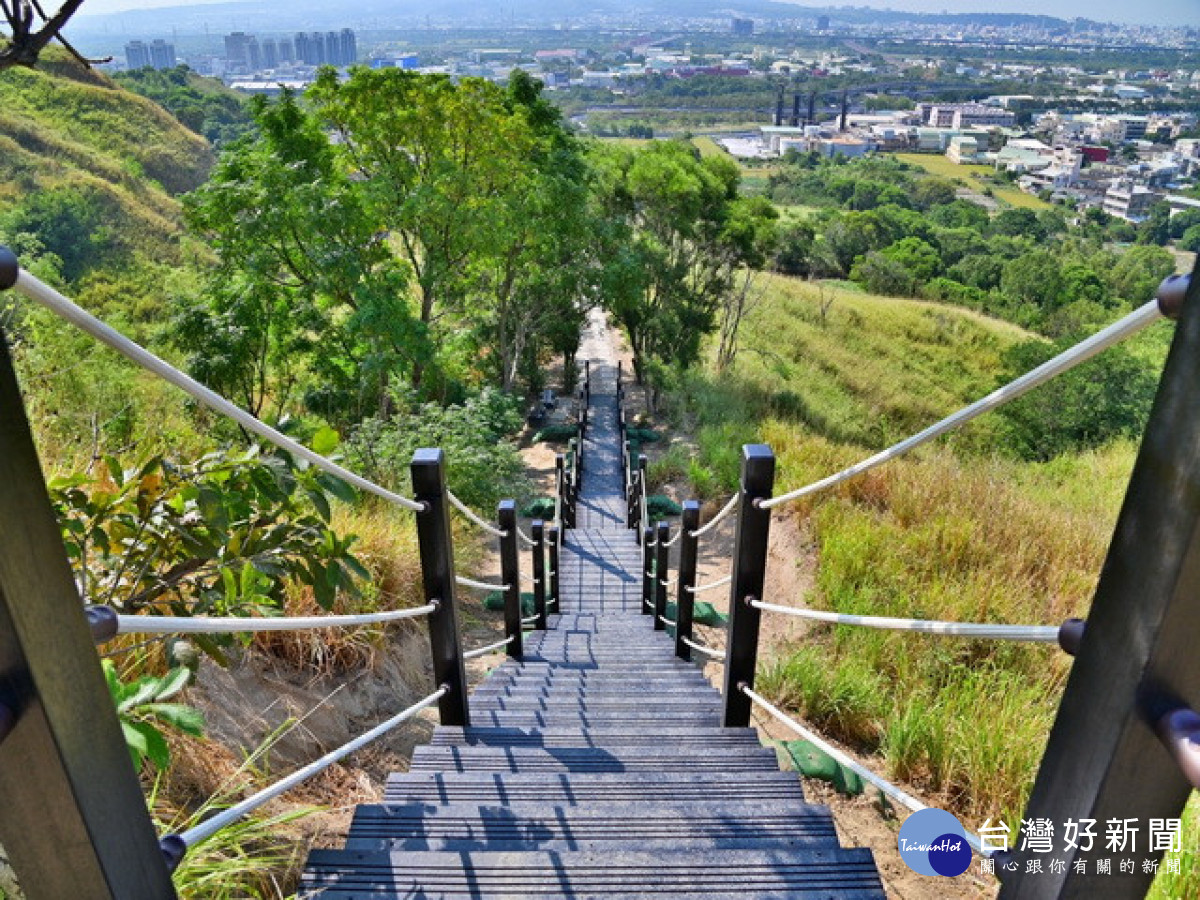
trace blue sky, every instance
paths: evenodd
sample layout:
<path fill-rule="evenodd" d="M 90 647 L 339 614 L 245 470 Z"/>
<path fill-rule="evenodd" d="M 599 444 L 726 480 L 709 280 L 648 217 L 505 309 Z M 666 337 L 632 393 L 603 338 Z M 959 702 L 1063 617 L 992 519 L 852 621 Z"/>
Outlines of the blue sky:
<path fill-rule="evenodd" d="M 852 0 L 848 5 L 898 9 L 922 12 L 1015 12 L 1043 14 L 1065 18 L 1085 17 L 1097 20 L 1130 23 L 1200 26 L 1200 0 L 1153 0 L 1143 3 L 1131 3 L 1126 0 Z M 86 0 L 81 10 L 85 14 L 99 14 L 126 10 L 209 2 L 227 2 L 227 0 Z M 810 6 L 819 4 L 813 0 L 801 0 L 800 5 Z M 397 6 L 403 6 L 403 0 L 398 0 Z"/>

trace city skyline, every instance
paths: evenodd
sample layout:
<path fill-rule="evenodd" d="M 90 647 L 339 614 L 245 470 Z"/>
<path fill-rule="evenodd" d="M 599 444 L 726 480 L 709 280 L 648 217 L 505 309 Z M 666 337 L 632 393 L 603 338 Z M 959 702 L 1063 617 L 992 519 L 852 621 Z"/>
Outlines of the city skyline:
<path fill-rule="evenodd" d="M 1067 19 L 1079 17 L 1121 24 L 1164 26 L 1200 26 L 1200 4 L 1193 0 L 1157 0 L 1154 4 L 1145 6 L 1131 5 L 1119 0 L 1002 0 L 998 3 L 993 0 L 856 0 L 851 6 L 917 13 L 955 14 L 1002 13 L 1044 15 Z M 240 0 L 189 0 L 185 3 L 175 0 L 86 0 L 79 15 L 83 17 L 184 6 L 223 6 L 222 13 L 235 14 Z M 819 8 L 815 3 L 782 0 L 802 8 Z M 397 5 L 397 13 L 404 13 L 404 7 L 403 3 Z M 354 7 L 348 6 L 347 14 L 352 13 Z"/>

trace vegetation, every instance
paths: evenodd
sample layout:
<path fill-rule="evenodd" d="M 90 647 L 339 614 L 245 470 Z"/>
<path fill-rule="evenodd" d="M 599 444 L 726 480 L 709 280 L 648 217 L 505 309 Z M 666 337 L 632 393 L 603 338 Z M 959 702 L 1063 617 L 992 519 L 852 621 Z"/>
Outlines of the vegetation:
<path fill-rule="evenodd" d="M 218 146 L 228 143 L 250 131 L 253 123 L 244 96 L 228 88 L 220 80 L 199 76 L 184 64 L 171 69 L 144 68 L 115 74 L 115 80 L 121 85 L 160 104 L 190 130 L 205 137 L 211 144 Z"/>
<path fill-rule="evenodd" d="M 965 621 L 1053 623 L 1087 611 L 1136 447 L 1127 437 L 1141 429 L 1169 325 L 1135 340 L 1126 356 L 1088 363 L 1052 397 L 1035 394 L 1008 413 L 979 420 L 936 446 L 778 511 L 777 527 L 796 528 L 815 556 L 815 584 L 806 596 L 769 598 L 776 602 L 850 613 Z M 764 440 L 779 456 L 778 493 L 827 475 L 933 422 L 1052 352 L 1053 345 L 1016 327 L 967 311 L 919 301 L 888 298 L 776 276 L 766 281 L 763 302 L 747 317 L 742 354 L 732 372 L 691 372 L 674 382 L 664 401 L 664 416 L 692 433 L 696 451 L 686 470 L 697 496 L 724 497 L 736 486 L 739 444 Z M 1059 652 L 1039 646 L 969 641 L 815 624 L 799 642 L 775 645 L 759 669 L 762 690 L 861 754 L 880 754 L 886 771 L 978 825 L 987 815 L 1018 824 L 1069 667 Z M 1123 401 L 1113 405 L 1092 391 L 1111 391 Z M 715 347 L 709 342 L 708 363 L 715 368 Z M 1087 413 L 1087 427 L 1071 421 Z"/>

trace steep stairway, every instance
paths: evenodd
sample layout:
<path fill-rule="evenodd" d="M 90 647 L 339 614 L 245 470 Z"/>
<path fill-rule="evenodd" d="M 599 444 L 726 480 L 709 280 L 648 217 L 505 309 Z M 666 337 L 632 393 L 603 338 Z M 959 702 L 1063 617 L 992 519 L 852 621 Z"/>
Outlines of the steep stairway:
<path fill-rule="evenodd" d="M 720 728 L 721 697 L 693 665 L 674 656 L 673 642 L 640 611 L 641 551 L 624 522 L 623 477 L 617 440 L 615 382 L 610 356 L 593 356 L 593 398 L 576 529 L 567 531 L 560 558 L 561 612 L 548 618 L 547 630 L 526 635 L 524 659 L 498 665 L 470 696 L 470 728 L 437 727 L 430 744 L 416 749 L 409 772 L 390 777 L 383 803 L 358 807 L 344 848 L 311 853 L 300 896 L 362 900 L 388 898 L 669 897 L 880 898 L 884 895 L 870 850 L 840 848 L 828 808 L 808 803 L 796 775 L 779 771 L 774 751 L 761 745 L 753 728 Z"/>

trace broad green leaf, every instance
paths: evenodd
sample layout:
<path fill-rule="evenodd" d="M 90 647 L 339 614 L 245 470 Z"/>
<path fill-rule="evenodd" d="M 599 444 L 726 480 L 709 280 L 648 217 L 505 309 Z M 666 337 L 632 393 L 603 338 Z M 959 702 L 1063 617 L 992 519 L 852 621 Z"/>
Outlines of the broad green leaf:
<path fill-rule="evenodd" d="M 205 725 L 204 714 L 199 710 L 182 704 L 160 703 L 153 703 L 143 706 L 140 712 L 154 717 L 183 732 L 195 736 L 202 736 Z"/>
<path fill-rule="evenodd" d="M 128 723 L 130 728 L 136 732 L 142 739 L 139 749 L 157 769 L 164 770 L 170 766 L 170 752 L 166 741 L 161 732 L 152 724 L 147 722 L 136 721 Z"/>
<path fill-rule="evenodd" d="M 328 426 L 324 426 L 315 433 L 312 439 L 312 449 L 317 453 L 323 455 L 327 455 L 333 452 L 340 444 L 341 440 L 340 436 L 336 430 Z"/>

